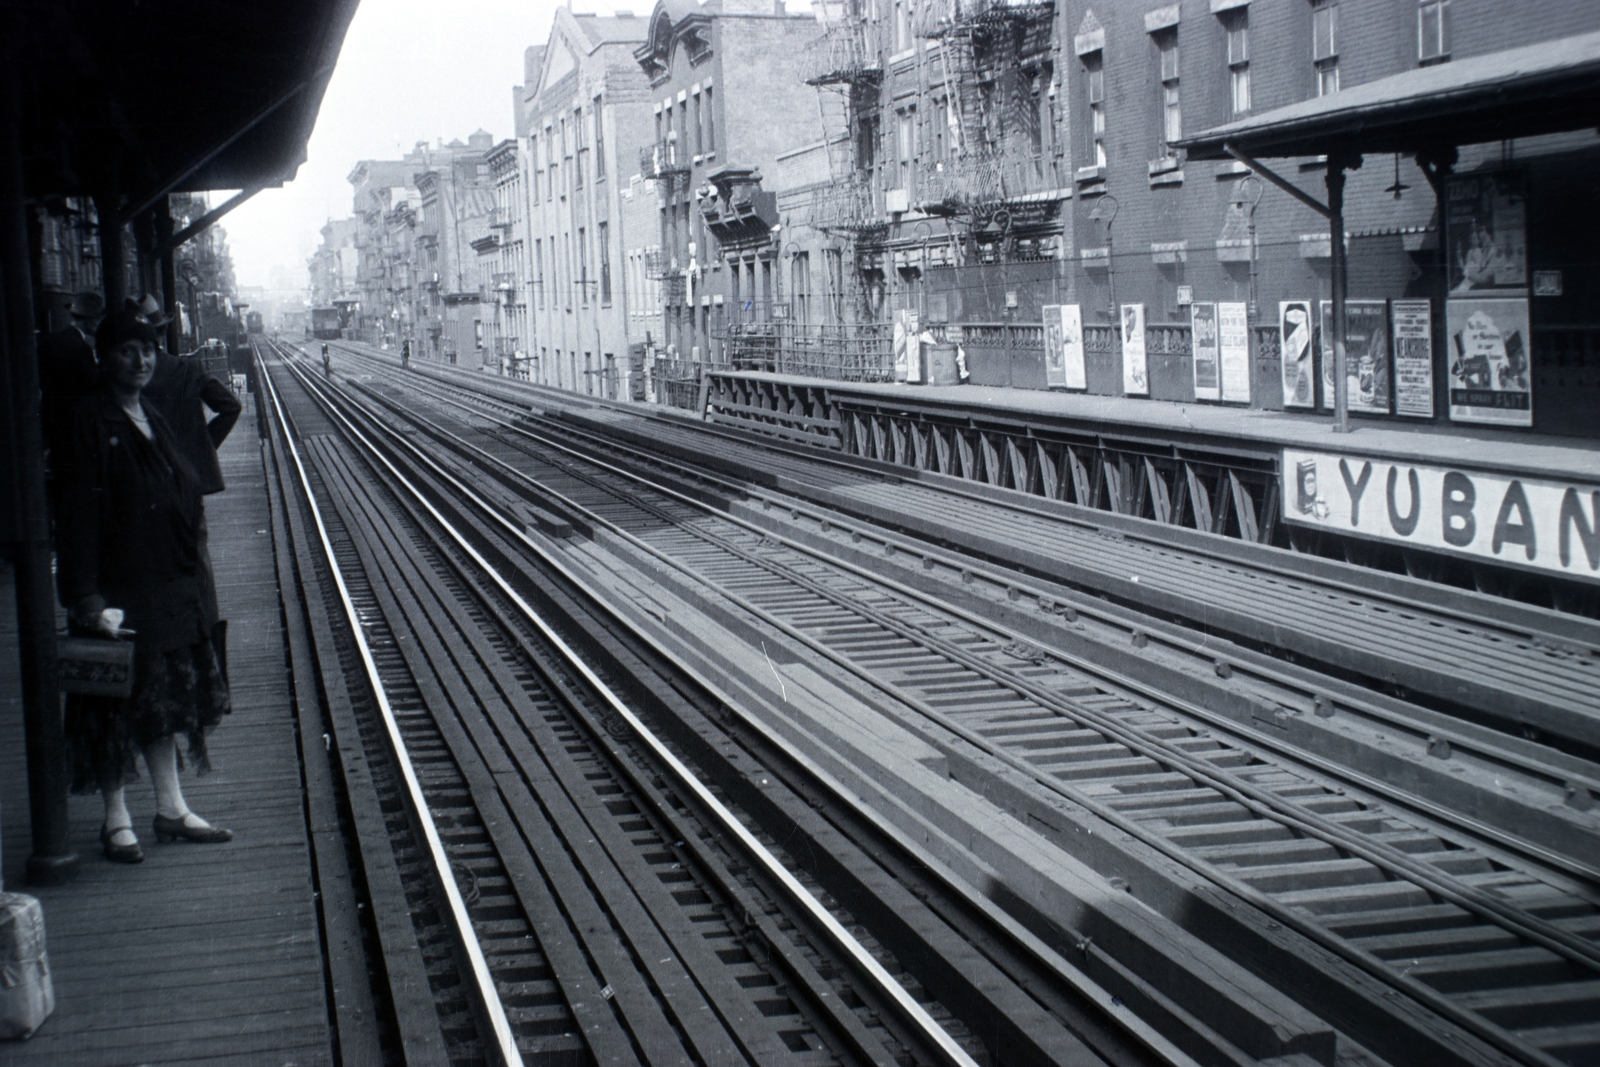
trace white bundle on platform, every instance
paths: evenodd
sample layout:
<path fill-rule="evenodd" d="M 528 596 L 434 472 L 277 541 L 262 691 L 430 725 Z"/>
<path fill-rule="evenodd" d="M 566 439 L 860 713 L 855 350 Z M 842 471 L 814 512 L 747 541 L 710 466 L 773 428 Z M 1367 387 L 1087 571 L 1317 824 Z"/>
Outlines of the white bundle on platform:
<path fill-rule="evenodd" d="M 0 892 L 0 1039 L 29 1038 L 54 1010 L 55 1001 L 47 957 L 42 909 L 37 898 L 24 894 Z"/>

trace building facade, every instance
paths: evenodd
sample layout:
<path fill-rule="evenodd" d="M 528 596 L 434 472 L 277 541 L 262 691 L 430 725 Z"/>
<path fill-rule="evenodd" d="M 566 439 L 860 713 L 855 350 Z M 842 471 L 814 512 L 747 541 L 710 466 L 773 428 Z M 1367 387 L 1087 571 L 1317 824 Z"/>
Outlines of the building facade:
<path fill-rule="evenodd" d="M 705 254 L 687 259 L 688 243 L 725 250 L 726 219 L 748 223 L 765 209 L 756 190 L 776 195 L 770 220 L 781 236 L 739 251 L 739 285 L 713 289 L 735 304 L 721 349 L 735 366 L 846 378 L 920 378 L 919 360 L 893 361 L 892 335 L 959 344 L 971 383 L 1325 412 L 1332 402 L 1329 314 L 1332 248 L 1324 218 L 1241 162 L 1190 164 L 1179 143 L 1195 132 L 1419 68 L 1600 28 L 1600 8 L 1574 1 L 1541 6 L 1539 19 L 1515 19 L 1489 0 L 1203 0 L 1137 5 L 1091 0 L 847 0 L 819 5 L 814 44 L 765 45 L 756 56 L 800 56 L 824 129 L 761 161 L 734 146 L 739 119 L 726 108 L 749 102 L 775 137 L 788 127 L 769 118 L 800 110 L 782 91 L 782 62 L 734 73 L 724 66 L 737 51 L 716 35 L 729 11 L 658 4 L 641 62 L 653 80 L 658 185 L 670 190 L 663 241 L 666 281 L 667 336 L 680 349 L 719 352 L 703 322 Z M 1514 379 L 1538 378 L 1539 350 L 1561 386 L 1517 425 L 1568 433 L 1584 417 L 1567 396 L 1589 378 L 1557 371 L 1583 361 L 1591 343 L 1560 332 L 1590 328 L 1580 222 L 1562 213 L 1598 146 L 1588 133 L 1467 147 L 1447 161 L 1390 154 L 1347 173 L 1344 197 L 1351 321 L 1373 349 L 1351 371 L 1361 417 L 1449 422 L 1454 336 L 1447 297 L 1463 285 L 1461 262 L 1476 257 L 1520 258 L 1524 291 L 1539 292 L 1514 328 L 1535 351 L 1510 361 Z M 1450 195 L 1466 219 L 1472 195 L 1501 216 L 1498 247 L 1474 250 L 1494 225 L 1450 236 Z M 1398 302 L 1432 354 L 1398 369 L 1388 340 Z M 1324 160 L 1307 156 L 1274 169 L 1324 201 Z M 716 115 L 719 158 L 706 166 L 700 114 Z M 695 85 L 716 85 L 717 105 L 695 109 Z M 841 352 L 831 352 L 826 323 L 846 326 Z M 806 182 L 800 162 L 817 157 L 823 179 Z M 1307 369 L 1284 365 L 1284 345 L 1293 346 Z M 1195 322 L 1203 338 L 1197 371 Z"/>
<path fill-rule="evenodd" d="M 630 217 L 624 208 L 639 193 L 634 177 L 638 146 L 648 141 L 647 86 L 631 55 L 645 34 L 645 22 L 628 15 L 577 15 L 565 6 L 556 10 L 549 39 L 542 49 L 531 52 L 520 121 L 524 130 L 527 226 L 523 245 L 529 256 L 530 376 L 542 384 L 618 399 L 634 396 L 642 379 L 641 345 L 645 338 L 629 309 L 643 295 L 629 289 L 626 265 L 640 239 L 626 227 Z"/>
<path fill-rule="evenodd" d="M 648 80 L 651 130 L 640 156 L 641 175 L 655 184 L 661 199 L 658 215 L 659 253 L 645 255 L 645 278 L 656 283 L 662 302 L 664 358 L 688 375 L 704 364 L 727 364 L 736 340 L 750 334 L 760 346 L 793 324 L 821 324 L 831 318 L 823 251 L 828 235 L 780 211 L 780 199 L 805 198 L 829 184 L 828 145 L 814 90 L 806 84 L 808 50 L 822 31 L 810 10 L 790 15 L 779 0 L 660 0 L 651 14 L 648 37 L 634 54 Z"/>

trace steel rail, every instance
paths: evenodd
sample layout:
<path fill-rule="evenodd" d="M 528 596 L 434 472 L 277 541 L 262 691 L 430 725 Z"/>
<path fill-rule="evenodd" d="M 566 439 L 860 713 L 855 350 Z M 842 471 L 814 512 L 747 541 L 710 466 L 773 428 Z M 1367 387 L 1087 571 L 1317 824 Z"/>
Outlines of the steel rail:
<path fill-rule="evenodd" d="M 496 1050 L 504 1067 L 523 1067 L 523 1058 L 515 1043 L 510 1024 L 455 879 L 427 801 L 407 751 L 364 630 L 364 624 L 356 608 L 339 565 L 304 464 L 294 440 L 292 428 L 264 360 L 259 359 L 259 377 L 266 382 L 272 404 L 293 462 L 347 621 L 353 635 L 395 759 L 404 781 L 408 800 L 421 827 L 435 871 L 471 969 L 476 989 L 493 1031 Z"/>
<path fill-rule="evenodd" d="M 760 865 L 861 970 L 868 975 L 945 1062 L 956 1067 L 978 1067 L 977 1063 L 794 875 L 790 872 L 592 669 L 588 664 L 375 444 L 331 403 L 327 408 L 371 455 L 377 458 L 477 566 L 603 700 L 630 726 L 651 751 Z M 495 513 L 483 500 L 453 477 L 455 486 L 489 514 Z M 317 392 L 310 381 L 302 380 L 310 392 Z M 428 460 L 438 474 L 449 476 Z"/>
<path fill-rule="evenodd" d="M 814 502 L 801 509 L 766 488 L 755 487 L 602 438 L 594 432 L 560 424 L 561 433 L 594 443 L 610 452 L 621 452 L 693 479 L 712 483 L 798 514 L 803 510 L 811 517 L 889 545 L 890 537 L 862 520 L 820 514 Z M 1577 774 L 1516 763 L 1486 740 L 1470 740 L 1457 733 L 1413 721 L 1345 694 L 1339 701 L 1347 710 L 1375 722 L 1421 736 L 1441 736 L 1457 750 L 1492 763 L 1500 763 L 1553 785 L 1600 789 L 1600 785 Z M 1600 870 L 1538 844 L 1529 842 L 1466 816 L 1454 815 L 1422 798 L 1411 797 L 1357 771 L 1347 770 L 1334 772 L 1364 779 L 1364 786 L 1392 801 L 1415 805 L 1433 817 L 1450 821 L 1460 828 L 1488 839 L 1505 848 L 1582 878 L 1600 882 Z M 528 436 L 592 464 L 603 465 L 603 461 L 582 454 L 567 445 L 519 425 L 483 415 L 474 405 L 450 395 L 418 391 L 497 423 L 512 432 Z M 500 406 L 521 416 L 555 421 L 502 399 L 429 376 L 436 388 Z M 976 572 L 995 584 L 1021 586 L 1016 574 L 994 572 L 966 560 L 956 564 L 935 550 L 918 545 L 904 550 L 945 560 L 949 566 Z M 1274 673 L 1270 668 L 1236 665 L 1269 683 L 1311 700 L 1320 694 L 1313 687 Z M 1172 634 L 1162 636 L 1163 643 L 1205 660 L 1214 659 L 1214 654 Z M 1113 627 L 1125 624 L 1086 604 L 1075 609 Z M 745 521 L 725 513 L 726 520 L 757 530 Z M 1282 743 L 1263 739 L 1260 743 L 1285 752 Z M 376 361 L 375 356 L 349 348 L 359 358 Z M 1337 766 L 1312 756 L 1330 768 Z M 827 559 L 809 548 L 800 549 Z M 1249 732 L 1235 724 L 1229 728 Z"/>
<path fill-rule="evenodd" d="M 1243 561 L 1196 546 L 1183 546 L 1182 551 L 1202 558 L 1294 580 L 1313 583 L 1345 595 L 1381 599 L 1410 611 L 1417 606 L 1393 595 L 1326 577 L 1310 577 L 1256 561 Z M 1091 530 L 1100 528 L 1093 520 L 1054 514 L 1025 501 L 1004 501 L 973 492 L 958 484 L 938 486 L 941 491 L 973 501 Z M 1535 637 L 1525 629 L 1495 622 L 1493 613 L 1499 599 L 1459 588 L 1451 591 L 1486 599 L 1483 613 L 1475 615 L 1460 609 L 1428 604 L 1427 610 L 1451 621 L 1481 627 L 1494 626 L 1503 632 Z M 749 431 L 737 431 L 708 423 L 695 426 L 694 430 L 716 437 L 740 447 L 750 447 Z M 817 449 L 815 456 L 805 455 L 804 460 L 859 475 L 863 467 L 840 456 Z M 617 403 L 528 382 L 519 382 L 518 388 L 556 393 L 567 402 Z M 872 472 L 904 482 L 916 482 L 894 469 L 904 465 L 857 456 L 850 458 L 892 469 Z M 758 443 L 786 456 L 795 456 L 793 443 L 763 436 Z M 681 429 L 683 421 L 641 410 L 636 417 Z M 1159 548 L 1174 547 L 1135 531 L 1123 533 L 1126 538 Z M 1550 622 L 1554 625 L 1588 622 L 1580 616 L 1556 615 Z M 424 367 L 420 370 L 428 377 L 441 382 L 447 372 Z M 360 351 L 345 343 L 345 349 L 376 362 L 378 356 Z M 920 468 L 904 467 L 906 471 L 921 472 Z M 452 387 L 466 391 L 466 387 L 449 383 Z"/>
<path fill-rule="evenodd" d="M 1033 936 L 1024 928 L 1020 932 L 1023 951 L 1031 953 L 1046 967 L 1106 1014 L 1148 1051 L 1172 1067 L 1194 1067 L 1194 1060 L 1047 945 L 1035 944 Z M 452 474 L 442 469 L 421 451 L 367 413 L 366 417 L 434 469 L 435 476 L 446 482 L 502 528 L 506 534 L 539 559 L 542 564 L 576 588 L 582 589 L 622 627 L 653 646 L 653 639 L 586 587 L 586 579 L 576 574 Z M 684 675 L 691 678 L 758 735 L 780 748 L 788 748 L 765 722 L 748 711 L 716 683 L 702 677 L 670 650 L 657 647 L 656 651 Z M 971 898 L 981 906 L 993 904 L 966 883 L 948 873 L 935 861 L 923 860 L 927 873 L 943 881 L 956 895 Z M 852 805 L 859 803 L 850 790 L 798 753 L 795 758 L 842 803 Z M 1104 953 L 1098 947 L 1089 942 L 1080 947 L 1089 952 Z M 915 842 L 903 841 L 904 848 L 921 855 Z M 1002 911 L 1004 924 L 1016 921 Z M 887 831 L 894 837 L 899 831 Z"/>
<path fill-rule="evenodd" d="M 936 709 L 886 683 L 769 612 L 707 581 L 681 563 L 556 491 L 540 488 L 649 554 L 717 592 L 893 698 L 914 709 L 935 724 L 954 733 L 1052 791 L 1085 808 L 1201 876 L 1229 890 L 1292 929 L 1491 1044 L 1527 1063 L 1545 1067 L 1559 1067 L 1559 1062 L 1486 1019 L 1462 1009 L 1436 991 L 1288 909 L 1280 905 L 1260 891 L 1220 871 L 1117 812 L 1071 790 L 1026 762 L 991 745 L 988 739 L 948 719 Z M 1426 879 L 1445 888 L 1434 890 L 1452 902 L 1551 951 L 1590 967 L 1600 966 L 1600 946 L 1574 938 L 1567 932 L 1533 916 L 1500 918 L 1498 901 L 1479 903 L 1476 890 L 1454 888 L 1447 877 L 1433 871 L 1411 872 L 1409 858 L 1395 850 L 1361 844 L 1364 860 L 1416 883 Z M 935 602 L 916 590 L 846 563 L 829 561 L 912 598 L 936 606 L 939 610 L 963 617 L 973 624 L 1023 640 L 1028 638 L 957 608 Z M 1318 816 L 1269 814 L 1274 821 L 1306 820 L 1301 830 L 1339 848 L 1358 851 L 1342 839 L 1349 832 L 1340 827 L 1319 830 L 1311 820 L 1322 821 Z M 704 506 L 676 491 L 652 484 L 635 474 L 586 457 L 583 461 L 600 466 L 695 507 Z M 843 600 L 836 593 L 817 587 L 812 591 L 871 619 L 871 611 Z M 1140 739 L 1134 744 L 1122 738 L 1129 730 L 1116 724 L 1104 727 L 1137 752 L 1157 739 Z M 900 632 L 906 638 L 927 643 L 932 640 L 914 631 L 899 631 L 900 623 L 872 618 L 875 623 Z M 1067 701 L 1061 701 L 1069 715 L 1093 721 L 1100 717 Z M 769 561 L 750 556 L 739 549 L 718 545 L 749 560 L 753 564 L 780 574 Z M 1188 764 L 1193 758 L 1180 751 L 1181 755 L 1148 755 L 1159 762 Z M 526 480 L 526 476 L 464 440 L 460 445 L 472 449 Z M 1158 696 L 1159 702 L 1187 712 L 1188 703 Z M 1212 779 L 1217 773 L 1208 766 L 1195 769 L 1194 776 Z M 437 470 L 441 469 L 410 443 L 400 440 Z M 811 556 L 817 554 L 778 536 L 781 541 Z M 1105 677 L 1113 672 L 1091 667 L 1091 672 Z M 1393 859 L 1376 858 L 1389 850 L 1398 853 Z M 1016 691 L 1017 683 L 991 679 Z M 553 442 L 551 446 L 575 455 L 572 449 Z M 694 536 L 716 540 L 703 531 L 694 531 Z M 1282 800 L 1274 797 L 1257 802 L 1268 805 Z M 1046 649 L 1067 663 L 1072 658 Z M 1234 799 L 1257 811 L 1242 796 Z M 1229 790 L 1208 782 L 1226 796 Z M 1552 934 L 1541 933 L 1540 927 L 1551 927 Z M 1229 789 L 1249 789 L 1230 784 Z M 985 673 L 994 669 L 984 664 Z"/>
<path fill-rule="evenodd" d="M 1600 883 L 1600 871 L 1577 860 L 1512 837 L 1504 832 L 1467 817 L 1455 814 L 1432 802 L 1397 789 L 1360 772 L 1341 767 L 1330 760 L 1303 751 L 1289 743 L 1269 738 L 1195 704 L 1178 700 L 1148 684 L 1098 665 L 1080 661 L 1057 650 L 1040 647 L 1042 651 L 1080 670 L 1096 675 L 1159 703 L 1165 703 L 1221 729 L 1247 737 L 1253 743 L 1286 758 L 1302 760 L 1323 773 L 1372 790 L 1385 798 L 1420 809 L 1448 824 L 1454 829 L 1487 837 L 1523 857 L 1563 868 L 1568 873 L 1595 883 Z M 800 553 L 870 581 L 888 585 L 897 592 L 943 611 L 955 613 L 969 623 L 999 632 L 1012 639 L 1036 645 L 1032 639 L 1001 624 L 936 600 L 927 594 L 857 565 L 827 555 L 809 546 L 724 512 L 715 512 L 720 519 L 771 538 Z M 495 419 L 503 427 L 584 462 L 629 479 L 696 508 L 705 507 L 690 497 L 652 482 L 645 476 L 580 453 L 568 445 L 518 426 Z M 1388 725 L 1415 731 L 1418 727 L 1369 706 L 1350 708 L 1351 701 L 1342 701 L 1347 707 Z M 473 452 L 519 479 L 528 480 L 525 474 L 490 453 L 457 437 L 457 445 Z M 980 569 L 935 552 L 908 548 L 908 554 L 920 554 L 925 559 L 938 557 L 952 569 L 977 573 Z M 719 548 L 745 558 L 756 565 L 770 569 L 777 566 L 761 557 L 753 556 L 738 547 L 718 541 Z M 1587 956 L 1591 966 L 1600 960 L 1600 948 L 1590 953 L 1590 942 L 1571 937 L 1574 950 Z M 407 417 L 430 426 L 435 433 L 454 437 L 448 431 L 415 412 L 406 411 Z M 1015 588 L 1018 584 L 1009 576 L 1002 577 L 990 574 L 985 579 L 1000 585 Z M 1255 671 L 1271 683 L 1299 692 L 1301 687 L 1271 678 L 1268 671 Z M 540 487 L 570 507 L 585 511 L 584 507 L 555 491 Z M 1552 781 L 1562 780 L 1561 776 L 1518 767 L 1520 771 Z M 600 517 L 588 512 L 599 522 L 631 540 L 636 538 Z M 1388 850 L 1396 863 L 1413 863 L 1408 854 L 1397 850 Z M 1123 628 L 1125 624 L 1085 609 L 1106 625 Z M 688 475 L 696 473 L 672 461 L 659 461 L 650 459 Z M 844 530 L 855 524 L 823 516 L 818 521 L 835 524 Z M 741 489 L 718 476 L 704 478 L 736 490 Z M 700 580 L 700 576 L 664 556 L 675 568 Z M 695 529 L 693 536 L 715 541 L 714 534 Z M 1425 866 L 1417 866 L 1425 877 L 1436 878 L 1440 876 Z M 1284 803 L 1263 790 L 1262 802 Z M 857 527 L 855 533 L 867 529 L 867 535 L 877 539 L 882 536 L 869 528 Z M 1474 752 L 1476 747 L 1468 743 L 1457 746 L 1465 752 Z M 678 525 L 671 517 L 658 513 L 658 517 Z M 740 600 L 741 605 L 757 611 L 761 610 Z M 1169 637 L 1163 640 L 1178 646 L 1178 640 Z M 439 398 L 462 407 L 467 405 L 445 398 Z M 639 542 L 645 550 L 659 554 L 656 550 Z M 1191 648 L 1182 650 L 1192 655 L 1200 655 Z M 1342 834 L 1351 833 L 1330 822 Z M 1168 745 L 1159 739 L 1152 739 L 1152 743 Z M 1564 930 L 1555 936 L 1569 938 Z M 725 597 L 736 598 L 736 594 L 724 593 Z M 1500 905 L 1491 898 L 1486 898 L 1494 906 Z M 390 402 L 379 396 L 380 401 L 393 406 Z M 779 504 L 796 513 L 798 509 Z M 1285 805 L 1288 810 L 1294 810 L 1294 805 Z M 1385 864 L 1369 859 L 1380 867 Z M 765 494 L 751 494 L 766 499 Z M 1328 843 L 1343 847 L 1338 841 Z M 1484 753 L 1493 759 L 1496 754 Z M 1469 889 L 1460 892 L 1476 893 Z"/>

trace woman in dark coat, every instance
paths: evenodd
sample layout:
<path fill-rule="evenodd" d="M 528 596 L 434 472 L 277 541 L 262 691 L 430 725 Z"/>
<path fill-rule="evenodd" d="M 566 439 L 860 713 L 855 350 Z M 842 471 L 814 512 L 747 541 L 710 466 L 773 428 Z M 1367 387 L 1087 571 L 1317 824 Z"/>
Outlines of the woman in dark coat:
<path fill-rule="evenodd" d="M 157 795 L 156 836 L 162 840 L 227 841 L 233 836 L 189 811 L 178 780 L 177 733 L 187 734 L 191 759 L 201 773 L 209 770 L 204 736 L 230 709 L 229 695 L 210 637 L 218 616 L 213 583 L 204 551 L 204 515 L 197 475 L 178 450 L 170 426 L 140 396 L 156 367 L 155 332 L 130 312 L 118 310 L 97 331 L 103 387 L 77 407 L 58 523 L 58 587 L 75 632 L 134 641 L 134 688 L 131 698 L 71 697 L 65 724 L 76 792 L 101 791 L 107 814 L 101 836 L 107 858 L 134 864 L 144 859 L 125 803 L 124 784 L 137 778 L 135 752 L 143 752 Z"/>

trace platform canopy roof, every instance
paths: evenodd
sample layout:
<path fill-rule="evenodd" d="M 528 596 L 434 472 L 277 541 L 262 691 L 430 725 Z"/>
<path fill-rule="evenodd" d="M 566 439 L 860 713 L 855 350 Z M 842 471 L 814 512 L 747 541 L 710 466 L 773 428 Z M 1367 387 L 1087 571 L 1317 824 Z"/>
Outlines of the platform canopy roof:
<path fill-rule="evenodd" d="M 1227 145 L 1251 157 L 1266 158 L 1348 153 L 1412 152 L 1582 129 L 1600 124 L 1600 35 L 1599 31 L 1411 70 L 1218 126 L 1174 143 L 1196 161 L 1228 158 Z"/>
<path fill-rule="evenodd" d="M 137 211 L 167 192 L 270 187 L 292 179 L 300 163 L 357 0 L 4 0 L 12 9 L 11 28 L 19 25 L 24 179 L 28 196 L 116 194 L 127 212 Z"/>

